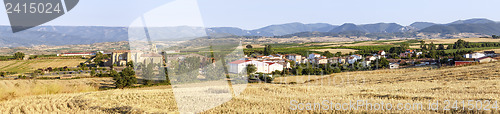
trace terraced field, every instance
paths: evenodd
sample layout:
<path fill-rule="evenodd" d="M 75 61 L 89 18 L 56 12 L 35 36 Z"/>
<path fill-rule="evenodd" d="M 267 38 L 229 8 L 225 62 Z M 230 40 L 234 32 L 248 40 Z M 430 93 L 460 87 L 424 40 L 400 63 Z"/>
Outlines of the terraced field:
<path fill-rule="evenodd" d="M 368 112 L 379 113 L 441 113 L 445 112 L 452 113 L 500 113 L 497 109 L 488 111 L 482 110 L 440 110 L 436 111 L 424 110 L 381 110 L 375 111 L 362 109 L 358 110 L 290 110 L 292 99 L 304 103 L 320 103 L 325 100 L 337 103 L 345 103 L 354 100 L 365 100 L 373 102 L 395 103 L 423 103 L 423 107 L 427 107 L 429 102 L 435 100 L 490 100 L 495 101 L 500 99 L 500 63 L 490 63 L 471 66 L 444 68 L 439 69 L 427 67 L 406 69 L 357 72 L 348 72 L 335 74 L 329 77 L 307 82 L 302 84 L 249 84 L 243 92 L 235 97 L 219 106 L 203 112 L 204 113 L 364 113 Z M 162 86 L 160 87 L 103 91 L 95 92 L 31 96 L 0 102 L 0 112 L 13 113 L 46 113 L 50 112 L 71 113 L 167 113 L 178 112 L 176 104 L 197 101 L 197 98 L 190 101 L 178 101 L 173 94 L 179 89 L 185 89 L 192 90 L 200 88 Z M 227 91 L 214 90 L 214 86 L 200 89 L 213 90 L 204 92 L 181 96 L 188 99 L 194 96 L 210 96 L 225 95 Z M 466 106 L 463 108 L 471 108 Z"/>

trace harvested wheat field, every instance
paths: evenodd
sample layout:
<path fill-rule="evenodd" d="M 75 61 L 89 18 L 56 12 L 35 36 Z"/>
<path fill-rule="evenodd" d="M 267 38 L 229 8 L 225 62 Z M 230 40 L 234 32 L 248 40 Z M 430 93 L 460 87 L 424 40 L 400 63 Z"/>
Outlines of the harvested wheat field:
<path fill-rule="evenodd" d="M 489 100 L 493 101 L 500 100 L 500 63 L 490 63 L 470 66 L 433 69 L 429 67 L 405 69 L 338 73 L 326 78 L 306 82 L 302 84 L 249 84 L 242 93 L 221 105 L 206 111 L 203 113 L 364 113 L 368 112 L 377 113 L 441 113 L 446 112 L 455 113 L 459 112 L 466 113 L 500 113 L 496 110 L 491 111 L 479 110 L 470 111 L 461 109 L 462 105 L 458 110 L 452 109 L 444 112 L 443 107 L 436 111 L 427 109 L 429 102 L 437 100 Z M 31 96 L 0 102 L 0 112 L 13 113 L 46 113 L 50 112 L 69 113 L 168 113 L 177 112 L 177 101 L 173 95 L 174 91 L 171 86 L 156 87 L 136 89 L 114 90 L 94 92 Z M 355 110 L 323 110 L 319 109 L 309 110 L 289 110 L 293 106 L 290 101 L 296 101 L 300 103 L 321 103 L 326 100 L 336 103 L 347 103 L 358 100 L 365 100 L 371 102 L 380 102 L 396 104 L 401 103 L 420 104 L 425 109 L 397 110 L 394 106 L 393 110 L 367 110 L 363 109 Z M 193 93 L 193 96 L 208 95 L 206 96 L 217 95 L 228 91 L 215 92 L 207 91 L 207 93 Z M 189 89 L 191 88 L 173 87 L 176 88 Z M 190 96 L 183 96 L 184 99 Z M 462 108 L 471 108 L 466 106 Z"/>
<path fill-rule="evenodd" d="M 330 77 L 328 76 L 314 75 L 311 75 L 307 76 L 294 76 L 282 77 L 278 77 L 273 80 L 274 83 L 284 84 L 288 84 L 293 83 L 302 84 L 312 80 L 316 80 Z"/>
<path fill-rule="evenodd" d="M 17 98 L 26 96 L 41 95 L 55 94 L 68 93 L 73 93 L 86 92 L 97 91 L 99 87 L 104 87 L 111 86 L 113 83 L 111 78 L 89 78 L 85 79 L 65 80 L 0 80 L 0 101 L 9 100 Z"/>
<path fill-rule="evenodd" d="M 29 72 L 33 71 L 40 68 L 46 68 L 50 67 L 54 68 L 59 67 L 66 67 L 64 66 L 71 67 L 76 67 L 81 63 L 86 61 L 86 59 L 45 59 L 43 60 L 22 60 L 4 61 L 0 61 L 0 71 L 5 71 L 22 73 Z"/>

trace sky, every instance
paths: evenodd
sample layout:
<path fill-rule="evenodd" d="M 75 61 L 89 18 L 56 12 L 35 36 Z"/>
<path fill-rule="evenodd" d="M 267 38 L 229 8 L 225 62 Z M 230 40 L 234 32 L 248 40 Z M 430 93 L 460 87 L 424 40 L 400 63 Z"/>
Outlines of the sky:
<path fill-rule="evenodd" d="M 424 22 L 447 23 L 459 20 L 475 18 L 485 18 L 500 22 L 499 8 L 500 0 L 80 0 L 80 3 L 72 10 L 66 14 L 56 19 L 44 24 L 45 25 L 84 26 L 129 26 L 143 16 L 152 22 L 147 25 L 177 25 L 215 27 L 237 27 L 245 29 L 255 29 L 274 24 L 281 24 L 294 22 L 309 23 L 327 23 L 335 25 L 340 25 L 344 23 L 366 24 L 383 22 L 390 23 L 396 23 L 404 25 L 408 25 L 414 22 Z M 1 10 L 0 15 L 0 25 L 9 25 L 9 21 L 5 10 Z M 5 7 L 0 5 L 0 9 L 5 9 Z M 169 22 L 161 22 L 164 20 Z"/>

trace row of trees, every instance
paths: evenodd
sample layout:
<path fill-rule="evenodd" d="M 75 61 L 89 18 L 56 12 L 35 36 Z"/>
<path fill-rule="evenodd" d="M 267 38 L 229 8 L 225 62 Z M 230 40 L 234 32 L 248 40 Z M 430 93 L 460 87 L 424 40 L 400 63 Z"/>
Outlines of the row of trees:
<path fill-rule="evenodd" d="M 492 35 L 492 38 L 495 39 L 500 39 L 500 36 L 494 35 Z"/>
<path fill-rule="evenodd" d="M 457 49 L 472 48 L 489 47 L 500 47 L 500 43 L 496 42 L 490 42 L 474 43 L 465 41 L 461 39 L 460 39 L 452 45 L 449 45 L 453 47 L 453 49 Z"/>
<path fill-rule="evenodd" d="M 18 60 L 22 60 L 25 56 L 25 54 L 21 52 L 16 52 L 14 55 L 14 59 Z"/>

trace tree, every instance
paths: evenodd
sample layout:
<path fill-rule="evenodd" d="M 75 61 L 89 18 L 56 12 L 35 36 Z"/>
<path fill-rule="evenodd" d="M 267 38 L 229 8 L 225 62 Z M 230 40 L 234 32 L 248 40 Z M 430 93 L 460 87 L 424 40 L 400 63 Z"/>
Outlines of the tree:
<path fill-rule="evenodd" d="M 134 65 L 133 61 L 130 61 L 126 63 L 126 66 L 129 67 L 134 67 Z"/>
<path fill-rule="evenodd" d="M 433 50 L 431 50 L 428 55 L 428 58 L 438 58 L 439 57 L 437 53 L 437 51 Z"/>
<path fill-rule="evenodd" d="M 448 45 L 447 49 L 453 49 L 453 45 L 449 44 L 451 45 Z"/>
<path fill-rule="evenodd" d="M 251 45 L 247 45 L 246 48 L 248 49 L 252 49 L 254 47 Z"/>
<path fill-rule="evenodd" d="M 342 55 L 342 53 L 340 52 L 338 52 L 334 55 L 337 57 L 343 56 Z"/>
<path fill-rule="evenodd" d="M 272 50 L 272 46 L 270 45 L 266 45 L 264 49 L 264 50 L 263 54 L 267 56 L 272 54 L 275 52 Z"/>
<path fill-rule="evenodd" d="M 421 41 L 420 42 L 420 47 L 422 50 L 426 50 L 425 43 L 425 41 L 423 40 Z"/>
<path fill-rule="evenodd" d="M 295 75 L 302 75 L 303 69 L 301 65 L 297 65 L 295 69 Z"/>
<path fill-rule="evenodd" d="M 117 64 L 114 64 L 108 67 L 112 70 L 113 70 L 116 65 L 117 67 Z"/>
<path fill-rule="evenodd" d="M 16 59 L 21 60 L 25 57 L 25 54 L 21 52 L 16 52 L 14 55 L 15 60 Z"/>
<path fill-rule="evenodd" d="M 246 67 L 246 71 L 248 76 L 251 76 L 249 75 L 257 71 L 257 67 L 256 66 L 252 64 L 248 64 Z"/>
<path fill-rule="evenodd" d="M 115 84 L 116 88 L 120 88 L 121 89 L 128 87 L 130 87 L 134 86 L 132 85 L 137 83 L 137 80 L 135 76 L 135 73 L 132 68 L 128 67 L 124 69 L 123 69 L 121 73 L 118 74 L 120 75 L 113 75 L 113 79 L 114 81 L 115 79 Z M 114 72 L 115 73 L 117 72 L 115 71 L 113 69 L 112 74 L 113 74 L 113 70 Z"/>
<path fill-rule="evenodd" d="M 322 55 L 327 57 L 328 58 L 334 57 L 334 53 L 333 55 L 330 51 L 325 51 Z"/>
<path fill-rule="evenodd" d="M 410 48 L 410 44 L 406 42 L 403 43 L 399 46 L 404 50 L 405 50 Z"/>
<path fill-rule="evenodd" d="M 151 85 L 153 78 L 155 77 L 154 70 L 155 67 L 153 63 L 151 62 L 152 63 L 147 64 L 149 63 L 144 64 L 144 66 L 142 68 L 142 76 L 144 85 Z"/>
<path fill-rule="evenodd" d="M 430 43 L 428 49 L 431 50 L 436 50 L 436 47 L 434 43 L 432 41 L 431 44 Z"/>
<path fill-rule="evenodd" d="M 96 72 L 95 70 L 91 70 L 90 74 L 91 76 L 95 76 Z"/>
<path fill-rule="evenodd" d="M 455 49 L 459 49 L 466 48 L 466 41 L 465 41 L 461 39 L 459 39 L 456 43 L 455 41 L 454 48 Z"/>
<path fill-rule="evenodd" d="M 389 67 L 389 63 L 391 63 L 385 58 L 381 58 L 379 59 L 378 59 L 374 62 L 370 63 L 373 64 L 370 66 L 373 66 L 373 69 L 387 68 Z"/>
<path fill-rule="evenodd" d="M 445 50 L 445 48 L 443 44 L 439 44 L 438 49 L 439 50 Z"/>
<path fill-rule="evenodd" d="M 337 67 L 335 68 L 334 68 L 333 72 L 336 73 L 340 73 L 341 71 L 341 69 Z"/>
<path fill-rule="evenodd" d="M 273 71 L 271 74 L 274 76 L 283 74 L 282 73 L 282 72 L 278 70 Z"/>
<path fill-rule="evenodd" d="M 500 36 L 494 35 L 492 35 L 492 38 L 496 39 L 500 38 Z"/>
<path fill-rule="evenodd" d="M 259 77 L 260 80 L 266 82 L 267 83 L 271 83 L 274 79 L 274 77 L 268 75 L 260 74 Z"/>

